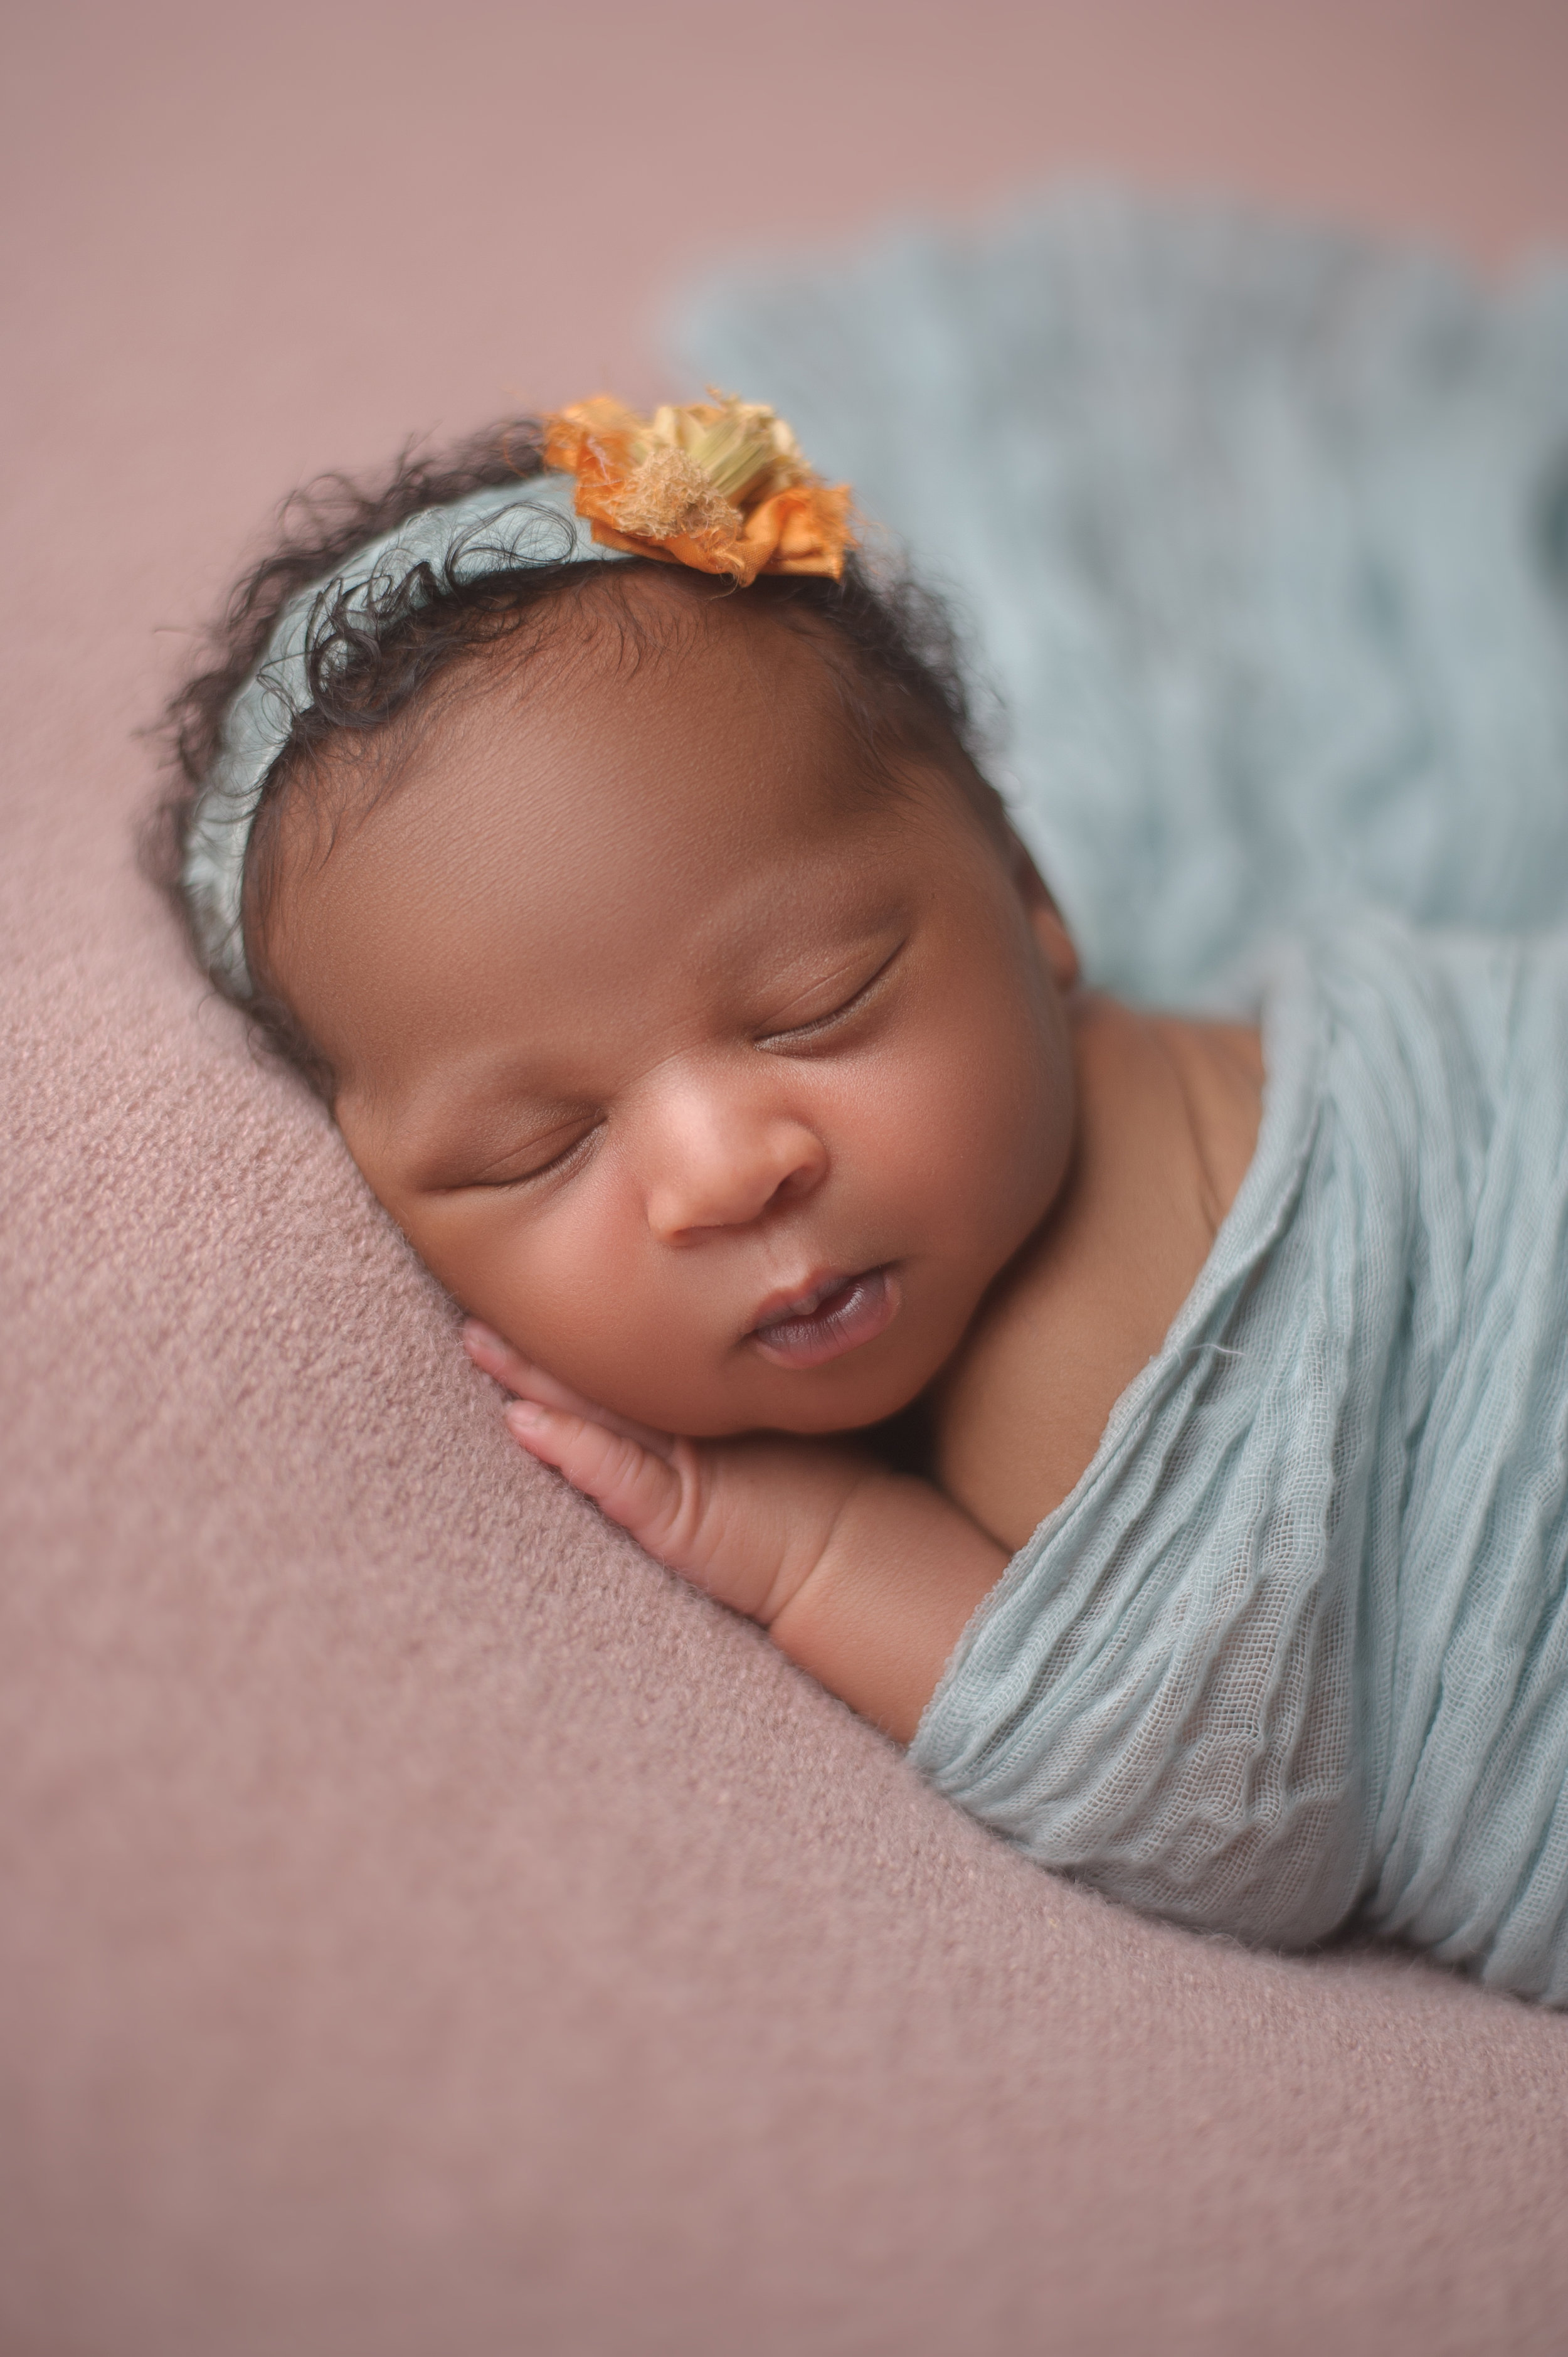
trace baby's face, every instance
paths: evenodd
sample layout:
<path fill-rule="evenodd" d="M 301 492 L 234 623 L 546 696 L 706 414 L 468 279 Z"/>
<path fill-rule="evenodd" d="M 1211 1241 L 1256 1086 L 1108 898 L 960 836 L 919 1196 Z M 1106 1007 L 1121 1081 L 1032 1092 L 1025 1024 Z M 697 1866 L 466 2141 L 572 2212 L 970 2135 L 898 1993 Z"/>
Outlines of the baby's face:
<path fill-rule="evenodd" d="M 735 595 L 710 599 L 641 576 L 621 592 L 681 626 L 635 664 L 613 638 L 523 667 L 502 651 L 484 656 L 414 737 L 398 784 L 317 858 L 308 819 L 291 821 L 269 951 L 275 979 L 340 1075 L 336 1116 L 356 1162 L 414 1248 L 463 1305 L 556 1376 L 619 1414 L 695 1437 L 765 1427 L 816 1433 L 875 1422 L 909 1402 L 954 1352 L 986 1288 L 1045 1216 L 1065 1176 L 1074 1125 L 1065 995 L 1075 975 L 1072 949 L 1026 862 L 996 841 L 950 779 L 910 767 L 898 792 L 870 783 L 823 658 L 809 640 Z"/>

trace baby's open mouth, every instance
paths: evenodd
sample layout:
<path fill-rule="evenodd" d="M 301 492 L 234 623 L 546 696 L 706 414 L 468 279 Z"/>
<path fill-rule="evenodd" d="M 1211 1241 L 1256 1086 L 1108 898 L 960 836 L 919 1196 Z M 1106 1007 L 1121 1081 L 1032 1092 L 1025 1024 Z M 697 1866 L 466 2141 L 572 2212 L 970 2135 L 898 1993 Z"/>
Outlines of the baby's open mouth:
<path fill-rule="evenodd" d="M 757 1322 L 752 1335 L 764 1355 L 783 1365 L 798 1368 L 816 1366 L 837 1357 L 882 1333 L 899 1308 L 899 1290 L 891 1268 L 884 1266 L 851 1275 L 832 1275 Z"/>

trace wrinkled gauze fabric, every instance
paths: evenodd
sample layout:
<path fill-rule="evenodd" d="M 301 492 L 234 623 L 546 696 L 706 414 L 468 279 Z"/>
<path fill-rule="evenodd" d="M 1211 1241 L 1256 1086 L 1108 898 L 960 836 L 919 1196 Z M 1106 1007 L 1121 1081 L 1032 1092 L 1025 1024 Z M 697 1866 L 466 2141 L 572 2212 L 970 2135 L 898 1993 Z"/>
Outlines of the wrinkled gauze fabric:
<path fill-rule="evenodd" d="M 922 1720 L 910 1756 L 935 1785 L 1035 1857 L 1142 1908 L 1256 1941 L 1299 1946 L 1328 1934 L 1351 1913 L 1526 1996 L 1568 2005 L 1568 940 L 1420 934 L 1375 920 L 1282 966 L 1264 1003 L 1265 1107 L 1255 1159 L 1198 1281 L 1157 1356 L 1122 1396 L 1080 1484 L 1029 1540 L 970 1625 Z"/>

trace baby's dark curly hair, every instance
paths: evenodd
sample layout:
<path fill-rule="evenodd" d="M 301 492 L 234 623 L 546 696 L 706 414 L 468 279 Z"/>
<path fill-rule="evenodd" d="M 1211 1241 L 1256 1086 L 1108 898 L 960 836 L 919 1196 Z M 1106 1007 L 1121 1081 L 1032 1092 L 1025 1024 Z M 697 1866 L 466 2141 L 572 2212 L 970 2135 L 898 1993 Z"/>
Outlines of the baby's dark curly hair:
<path fill-rule="evenodd" d="M 242 576 L 204 645 L 202 661 L 169 702 L 161 725 L 174 781 L 144 837 L 144 866 L 174 904 L 194 952 L 215 988 L 246 1011 L 257 1045 L 294 1067 L 329 1106 L 336 1081 L 325 1059 L 268 976 L 263 937 L 278 881 L 282 813 L 301 795 L 342 796 L 344 765 L 331 756 L 352 746 L 370 750 L 452 667 L 500 640 L 539 646 L 581 597 L 615 597 L 626 575 L 654 568 L 654 562 L 540 564 L 464 580 L 456 551 L 439 568 L 423 563 L 372 601 L 332 588 L 333 578 L 360 549 L 427 508 L 446 505 L 482 489 L 526 481 L 542 471 L 542 430 L 535 419 L 501 422 L 442 453 L 405 451 L 379 485 L 328 475 L 285 502 L 278 542 Z M 879 775 L 889 749 L 936 756 L 992 827 L 1004 824 L 1002 803 L 980 770 L 981 744 L 951 620 L 940 601 L 907 576 L 849 556 L 843 577 L 765 576 L 739 594 L 815 639 L 829 663 L 845 716 Z M 312 622 L 306 668 L 310 696 L 264 780 L 246 849 L 242 922 L 253 987 L 246 994 L 204 955 L 181 879 L 199 793 L 223 748 L 226 717 L 236 695 L 258 669 L 284 610 L 305 591 L 328 584 Z"/>

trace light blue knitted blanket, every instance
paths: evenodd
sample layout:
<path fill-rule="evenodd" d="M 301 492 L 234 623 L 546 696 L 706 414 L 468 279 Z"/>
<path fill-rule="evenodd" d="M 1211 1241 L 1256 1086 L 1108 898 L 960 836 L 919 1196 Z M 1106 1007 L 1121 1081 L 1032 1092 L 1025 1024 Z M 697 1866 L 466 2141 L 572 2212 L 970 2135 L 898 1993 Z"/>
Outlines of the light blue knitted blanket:
<path fill-rule="evenodd" d="M 683 345 L 704 374 L 767 394 L 958 602 L 1007 710 L 1004 783 L 1101 983 L 1165 1003 L 1249 1005 L 1266 973 L 1267 1111 L 1255 1162 L 1199 1283 L 1159 1355 L 1120 1401 L 1092 1466 L 977 1614 L 923 1720 L 911 1756 L 940 1788 L 1039 1857 L 1160 1913 L 1283 1944 L 1316 1941 L 1353 1912 L 1526 1995 L 1568 2001 L 1568 938 L 1527 946 L 1470 935 L 1423 941 L 1356 909 L 1515 931 L 1568 922 L 1568 277 L 1549 272 L 1490 294 L 1435 261 L 1248 218 L 1090 197 L 1027 211 L 980 236 L 907 234 L 836 264 L 730 278 L 688 307 Z M 1282 966 L 1272 944 L 1294 931 L 1317 946 Z"/>

